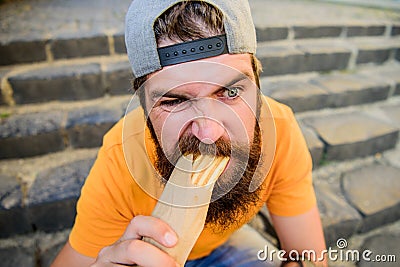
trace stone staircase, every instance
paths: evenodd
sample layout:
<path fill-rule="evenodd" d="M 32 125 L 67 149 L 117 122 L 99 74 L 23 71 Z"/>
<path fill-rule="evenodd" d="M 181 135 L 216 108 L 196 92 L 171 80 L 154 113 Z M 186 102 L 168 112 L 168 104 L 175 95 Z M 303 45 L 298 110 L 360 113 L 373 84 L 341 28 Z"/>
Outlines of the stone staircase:
<path fill-rule="evenodd" d="M 123 36 L 123 15 L 130 1 L 119 0 L 109 11 L 107 1 L 99 1 L 99 7 L 92 7 L 84 1 L 71 1 L 67 4 L 58 1 L 40 0 L 37 6 L 19 14 L 23 21 L 11 25 L 9 17 L 0 17 L 0 25 L 9 32 L 0 38 L 0 74 L 1 84 L 0 117 L 0 258 L 6 266 L 47 266 L 66 239 L 74 218 L 76 201 L 80 193 L 80 188 L 93 163 L 105 132 L 122 117 L 131 98 L 130 87 L 131 72 L 125 51 Z M 262 92 L 290 106 L 298 119 L 313 157 L 314 169 L 314 182 L 328 246 L 334 246 L 339 237 L 356 241 L 349 246 L 359 249 L 369 245 L 376 247 L 376 238 L 390 239 L 397 245 L 385 251 L 398 253 L 400 241 L 400 148 L 399 144 L 400 116 L 400 19 L 350 20 L 326 21 L 322 17 L 316 22 L 282 20 L 272 23 L 264 18 L 261 8 L 271 7 L 271 11 L 302 4 L 304 15 L 308 1 L 286 2 L 251 0 L 251 6 L 256 26 L 259 45 L 257 55 L 263 65 Z M 84 23 L 78 27 L 86 29 L 90 23 L 83 17 L 90 13 L 102 26 L 89 31 L 68 29 L 60 34 L 50 27 L 58 29 L 64 20 L 51 18 L 55 25 L 42 25 L 47 31 L 25 37 L 23 29 L 29 24 L 35 33 L 39 18 L 29 18 L 29 14 L 39 8 L 47 7 L 46 11 L 68 11 L 76 21 L 78 16 Z M 268 212 L 264 210 L 253 220 L 252 225 L 272 241 L 276 242 L 275 234 L 268 220 Z M 0 5 L 0 12 L 10 12 L 25 7 L 18 2 Z M 311 8 L 319 10 L 342 7 L 329 4 L 318 4 Z M 332 266 L 355 266 L 353 262 L 332 262 Z M 108 19 L 106 23 L 99 20 L 98 10 Z M 13 34 L 15 26 L 21 30 Z M 78 6 L 83 9 L 73 14 Z"/>

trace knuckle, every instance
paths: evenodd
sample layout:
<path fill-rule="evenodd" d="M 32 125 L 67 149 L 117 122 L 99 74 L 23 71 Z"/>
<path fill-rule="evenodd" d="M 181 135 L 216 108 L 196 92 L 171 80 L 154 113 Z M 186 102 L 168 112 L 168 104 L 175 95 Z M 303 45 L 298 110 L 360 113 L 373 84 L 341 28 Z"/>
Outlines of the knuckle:
<path fill-rule="evenodd" d="M 143 227 L 143 217 L 145 216 L 139 215 L 135 216 L 130 222 L 130 226 L 129 224 L 128 228 L 132 229 L 130 230 L 136 233 Z"/>

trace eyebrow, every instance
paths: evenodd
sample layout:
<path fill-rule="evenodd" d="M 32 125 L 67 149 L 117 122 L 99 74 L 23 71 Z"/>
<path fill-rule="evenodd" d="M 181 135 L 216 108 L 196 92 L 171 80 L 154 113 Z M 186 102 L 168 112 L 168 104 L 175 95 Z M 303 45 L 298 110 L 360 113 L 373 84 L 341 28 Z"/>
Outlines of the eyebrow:
<path fill-rule="evenodd" d="M 170 91 L 166 92 L 163 91 L 163 89 L 156 89 L 156 90 L 152 92 L 150 96 L 153 101 L 162 97 L 175 98 L 185 98 L 187 99 L 191 97 L 186 94 L 181 94 L 171 93 Z M 235 77 L 223 86 L 224 87 L 229 87 L 243 80 L 248 79 L 252 80 L 254 78 L 253 77 L 252 73 L 246 71 L 241 73 Z"/>
<path fill-rule="evenodd" d="M 248 79 L 252 80 L 253 76 L 252 73 L 250 73 L 246 71 L 244 72 L 243 72 L 239 75 L 237 76 L 224 86 L 227 87 L 231 86 L 243 80 Z"/>

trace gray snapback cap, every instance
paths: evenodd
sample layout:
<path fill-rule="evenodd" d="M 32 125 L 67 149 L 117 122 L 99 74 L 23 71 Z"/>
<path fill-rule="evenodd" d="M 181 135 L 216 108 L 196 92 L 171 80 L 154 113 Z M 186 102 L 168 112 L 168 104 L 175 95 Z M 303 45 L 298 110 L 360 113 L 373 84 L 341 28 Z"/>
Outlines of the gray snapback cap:
<path fill-rule="evenodd" d="M 161 64 L 159 53 L 153 27 L 155 20 L 164 12 L 175 4 L 184 0 L 133 0 L 126 15 L 125 24 L 125 42 L 130 63 L 135 77 L 140 77 L 161 69 L 162 67 L 169 64 Z M 205 41 L 216 42 L 219 48 L 220 40 L 224 47 L 226 42 L 227 49 L 221 51 L 233 54 L 238 53 L 250 53 L 255 54 L 256 50 L 256 35 L 248 1 L 246 0 L 203 0 L 220 10 L 224 16 L 224 25 L 226 36 L 218 36 Z M 185 62 L 198 59 L 189 57 L 189 60 L 176 61 L 175 63 Z M 201 58 L 214 56 L 218 54 L 205 54 Z M 180 43 L 181 46 L 186 43 Z"/>

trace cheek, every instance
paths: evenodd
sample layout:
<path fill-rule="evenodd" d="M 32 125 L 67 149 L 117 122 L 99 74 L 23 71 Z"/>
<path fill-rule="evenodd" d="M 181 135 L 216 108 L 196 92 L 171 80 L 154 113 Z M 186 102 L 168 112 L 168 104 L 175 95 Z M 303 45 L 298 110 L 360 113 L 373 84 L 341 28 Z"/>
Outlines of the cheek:
<path fill-rule="evenodd" d="M 247 107 L 241 107 L 235 109 L 236 119 L 226 120 L 225 124 L 228 131 L 233 141 L 244 142 L 250 142 L 253 138 L 254 135 L 255 117 L 254 113 Z"/>
<path fill-rule="evenodd" d="M 254 135 L 254 131 L 256 119 L 257 100 L 256 96 L 251 95 L 245 99 L 238 105 L 232 108 L 233 114 L 227 119 L 225 119 L 225 124 L 231 137 L 234 141 L 245 142 L 252 142 Z"/>
<path fill-rule="evenodd" d="M 155 109 L 149 114 L 150 121 L 151 121 L 159 142 L 164 151 L 165 152 L 169 153 L 173 151 L 177 145 L 181 132 L 187 124 L 188 119 L 181 115 L 180 114 L 168 113 L 164 111 L 159 111 Z"/>

